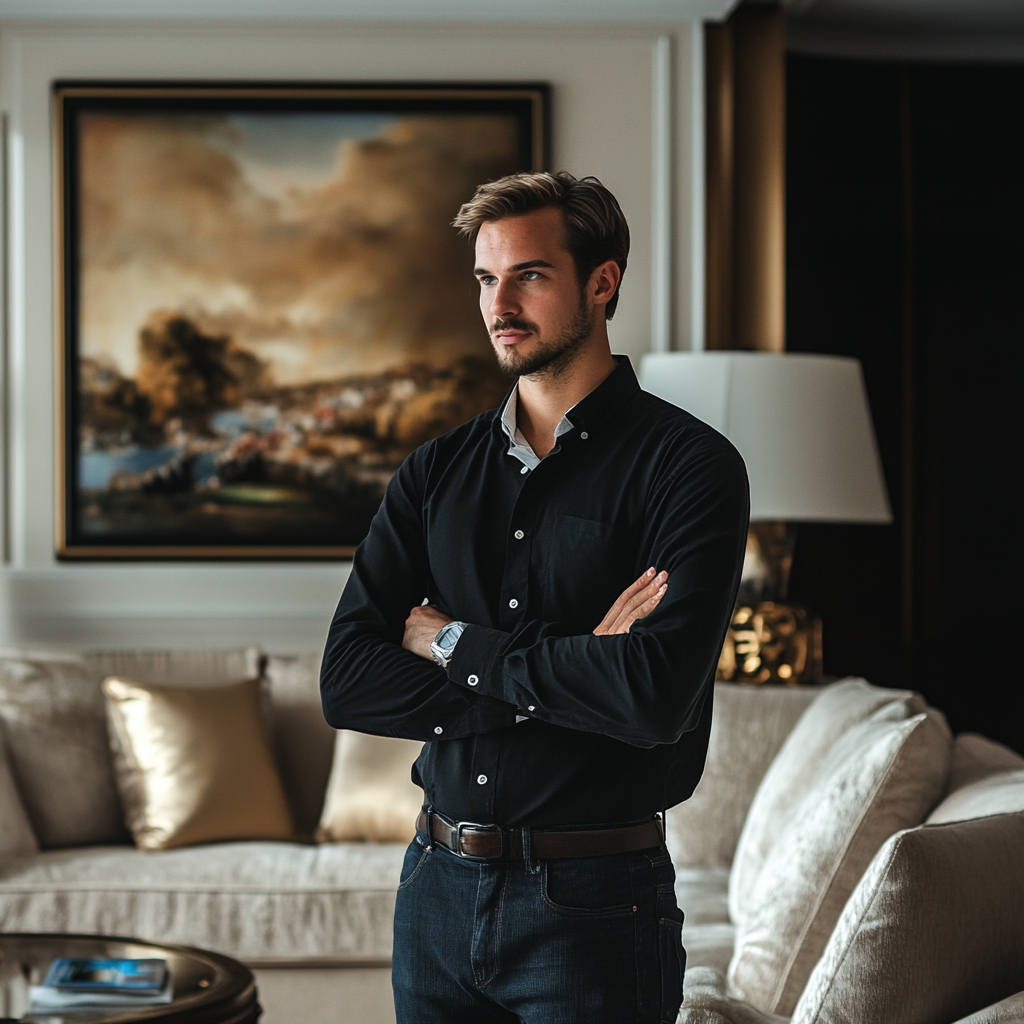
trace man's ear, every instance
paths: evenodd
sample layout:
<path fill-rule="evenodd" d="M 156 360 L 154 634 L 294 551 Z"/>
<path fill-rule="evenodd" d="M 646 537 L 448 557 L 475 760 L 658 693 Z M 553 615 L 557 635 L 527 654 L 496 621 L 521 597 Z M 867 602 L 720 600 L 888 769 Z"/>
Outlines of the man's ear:
<path fill-rule="evenodd" d="M 622 276 L 620 268 L 615 260 L 608 260 L 597 267 L 591 274 L 587 289 L 588 293 L 595 305 L 605 306 L 615 296 Z"/>

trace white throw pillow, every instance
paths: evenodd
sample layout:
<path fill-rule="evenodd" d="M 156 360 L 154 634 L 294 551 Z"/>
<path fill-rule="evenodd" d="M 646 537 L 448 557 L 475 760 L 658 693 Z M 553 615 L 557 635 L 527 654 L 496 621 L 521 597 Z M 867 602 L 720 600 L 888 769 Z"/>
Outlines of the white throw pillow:
<path fill-rule="evenodd" d="M 881 848 L 850 898 L 795 1010 L 792 1024 L 832 1024 L 844 1021 L 914 1024 L 955 1021 L 1024 990 L 1024 870 L 1024 812 L 943 825 L 928 825 L 894 834 Z"/>
<path fill-rule="evenodd" d="M 0 732 L 0 856 L 29 854 L 37 851 L 38 847 L 31 825 L 26 815 L 13 778 L 10 773 L 2 730 Z"/>
<path fill-rule="evenodd" d="M 910 691 L 876 687 L 861 679 L 849 679 L 827 686 L 806 710 L 790 733 L 762 779 L 747 814 L 732 863 L 729 890 L 729 915 L 736 925 L 741 925 L 759 875 L 773 844 L 786 827 L 790 816 L 811 785 L 817 771 L 840 737 L 883 705 L 899 700 L 904 707 L 904 717 L 924 711 L 924 700 Z"/>
<path fill-rule="evenodd" d="M 410 842 L 416 833 L 415 822 L 423 803 L 423 792 L 410 779 L 411 767 L 422 748 L 422 742 L 405 739 L 375 736 L 342 730 L 336 736 L 333 762 L 317 837 L 321 842 L 344 841 Z"/>
<path fill-rule="evenodd" d="M 933 709 L 905 719 L 905 705 L 892 701 L 849 730 L 833 746 L 770 851 L 750 897 L 746 915 L 739 925 L 728 979 L 734 992 L 765 1012 L 790 1015 L 853 889 L 883 842 L 897 830 L 920 824 L 945 790 L 952 742 L 944 717 Z"/>

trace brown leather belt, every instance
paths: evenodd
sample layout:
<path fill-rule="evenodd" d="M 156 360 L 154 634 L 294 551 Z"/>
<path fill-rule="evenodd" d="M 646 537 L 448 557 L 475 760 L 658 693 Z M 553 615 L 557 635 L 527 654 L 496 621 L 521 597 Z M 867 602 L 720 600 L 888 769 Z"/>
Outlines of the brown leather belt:
<path fill-rule="evenodd" d="M 659 846 L 664 840 L 664 827 L 660 817 L 638 824 L 607 828 L 578 830 L 542 829 L 529 829 L 530 858 L 538 860 L 601 856 L 625 853 Z M 500 826 L 453 821 L 433 810 L 428 815 L 424 809 L 417 818 L 417 827 L 454 854 L 467 860 L 480 861 L 523 860 L 523 829 L 505 828 Z"/>

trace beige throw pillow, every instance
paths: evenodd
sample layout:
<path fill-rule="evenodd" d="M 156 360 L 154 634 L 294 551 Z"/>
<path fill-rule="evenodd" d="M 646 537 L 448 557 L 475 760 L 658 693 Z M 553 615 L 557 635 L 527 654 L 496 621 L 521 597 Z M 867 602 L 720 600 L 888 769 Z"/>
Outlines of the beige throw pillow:
<path fill-rule="evenodd" d="M 843 1021 L 930 1024 L 955 1021 L 1024 990 L 1024 915 L 1024 811 L 945 825 L 928 825 L 895 834 L 881 848 L 853 893 L 796 1007 L 792 1024 L 830 1024 Z"/>
<path fill-rule="evenodd" d="M 949 770 L 951 738 L 942 714 L 932 709 L 907 719 L 902 704 L 891 702 L 846 732 L 826 757 L 768 855 L 751 896 L 747 914 L 737 930 L 734 954 L 728 973 L 732 990 L 765 1012 L 790 1015 L 853 889 L 882 843 L 897 830 L 920 824 L 944 791 Z"/>
<path fill-rule="evenodd" d="M 924 711 L 924 700 L 910 691 L 876 687 L 861 679 L 848 679 L 825 687 L 803 714 L 786 739 L 761 781 L 745 819 L 731 867 L 729 889 L 729 910 L 732 921 L 739 926 L 744 920 L 754 887 L 774 842 L 785 829 L 790 817 L 812 784 L 815 774 L 841 737 L 853 726 L 862 721 L 883 705 L 899 700 L 904 708 L 903 717 Z"/>
<path fill-rule="evenodd" d="M 948 792 L 952 793 L 987 776 L 1012 770 L 1024 769 L 1024 758 L 1008 747 L 977 734 L 959 734 L 954 742 Z"/>
<path fill-rule="evenodd" d="M 0 856 L 9 856 L 35 853 L 38 848 L 35 836 L 25 812 L 12 775 L 9 769 L 3 734 L 0 730 Z"/>
<path fill-rule="evenodd" d="M 423 792 L 410 779 L 411 768 L 423 746 L 419 741 L 369 735 L 343 730 L 337 734 L 331 771 L 317 838 L 323 842 L 342 841 L 410 842 L 415 834 L 415 822 L 423 802 Z"/>
<path fill-rule="evenodd" d="M 0 722 L 5 734 L 10 768 L 40 847 L 69 847 L 129 842 L 112 770 L 106 721 L 106 704 L 100 686 L 101 680 L 81 657 L 39 652 L 0 652 Z"/>
<path fill-rule="evenodd" d="M 249 839 L 286 840 L 293 838 L 294 828 L 272 755 L 262 713 L 261 680 L 255 679 L 219 686 L 188 687 L 159 685 L 109 677 L 102 683 L 110 708 L 112 744 L 126 820 L 140 849 L 155 850 L 206 842 Z"/>

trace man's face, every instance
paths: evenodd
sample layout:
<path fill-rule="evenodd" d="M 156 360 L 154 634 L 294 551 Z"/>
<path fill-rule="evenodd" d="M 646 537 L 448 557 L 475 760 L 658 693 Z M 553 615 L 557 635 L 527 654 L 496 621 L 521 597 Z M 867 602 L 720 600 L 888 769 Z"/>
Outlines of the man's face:
<path fill-rule="evenodd" d="M 594 307 L 581 292 L 572 256 L 563 247 L 563 215 L 557 208 L 546 208 L 527 214 L 483 223 L 476 240 L 476 276 L 480 284 L 480 308 L 501 368 L 514 377 L 546 372 L 555 373 L 569 364 L 593 334 L 595 319 Z"/>

